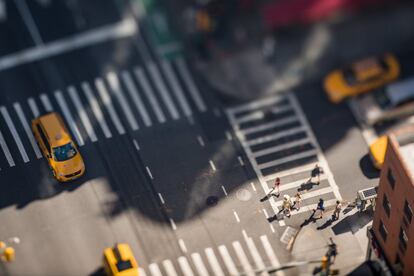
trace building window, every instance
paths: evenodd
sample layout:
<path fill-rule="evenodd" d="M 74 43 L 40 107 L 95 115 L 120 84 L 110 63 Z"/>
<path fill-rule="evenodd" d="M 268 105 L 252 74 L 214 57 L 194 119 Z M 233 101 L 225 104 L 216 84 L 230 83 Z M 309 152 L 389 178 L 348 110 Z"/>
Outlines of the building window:
<path fill-rule="evenodd" d="M 386 194 L 384 194 L 383 199 L 383 207 L 388 217 L 390 216 L 391 206 L 391 205 L 388 200 Z"/>
<path fill-rule="evenodd" d="M 405 232 L 402 228 L 400 228 L 399 239 L 399 246 L 402 253 L 404 253 L 407 247 L 408 239 L 408 238 Z"/>
<path fill-rule="evenodd" d="M 392 169 L 388 169 L 387 176 L 388 181 L 390 184 L 392 188 L 393 190 L 395 186 L 395 178 L 391 170 Z"/>
<path fill-rule="evenodd" d="M 404 214 L 406 218 L 408 221 L 408 223 L 412 223 L 411 222 L 413 216 L 413 212 L 407 200 L 405 200 L 404 210 Z"/>
<path fill-rule="evenodd" d="M 379 231 L 383 240 L 384 240 L 384 242 L 386 241 L 388 232 L 386 228 L 385 227 L 385 226 L 381 220 L 380 222 Z"/>

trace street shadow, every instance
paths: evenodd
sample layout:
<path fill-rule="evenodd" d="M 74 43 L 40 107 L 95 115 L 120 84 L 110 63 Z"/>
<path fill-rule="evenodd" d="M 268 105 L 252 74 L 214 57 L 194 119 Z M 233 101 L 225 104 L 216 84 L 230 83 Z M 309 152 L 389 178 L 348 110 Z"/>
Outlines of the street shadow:
<path fill-rule="evenodd" d="M 369 179 L 379 178 L 380 172 L 379 170 L 374 167 L 371 159 L 369 156 L 369 154 L 367 153 L 360 159 L 359 164 L 361 170 L 363 174 L 363 175 Z"/>
<path fill-rule="evenodd" d="M 313 187 L 318 185 L 317 183 L 311 182 L 310 180 L 300 185 L 300 186 L 297 190 L 298 192 L 302 192 L 311 190 Z"/>
<path fill-rule="evenodd" d="M 332 225 L 336 220 L 333 215 L 330 218 L 325 221 L 325 223 L 317 227 L 317 230 L 322 230 Z"/>
<path fill-rule="evenodd" d="M 105 272 L 104 268 L 102 267 L 100 267 L 94 271 L 90 274 L 88 275 L 91 276 L 103 276 L 108 275 Z"/>
<path fill-rule="evenodd" d="M 352 234 L 354 234 L 359 230 L 369 223 L 373 218 L 373 210 L 371 206 L 370 206 L 363 212 L 357 212 L 351 215 L 345 217 L 332 227 L 332 231 L 336 234 L 334 235 L 339 235 L 348 232 L 352 232 Z"/>
<path fill-rule="evenodd" d="M 264 202 L 268 200 L 273 197 L 278 198 L 280 197 L 280 192 L 279 194 L 271 193 L 264 196 L 264 197 L 260 199 L 260 202 Z"/>
<path fill-rule="evenodd" d="M 311 223 L 315 223 L 317 220 L 317 218 L 315 218 L 315 212 L 312 212 L 310 216 L 308 217 L 310 218 L 305 219 L 303 223 L 300 226 L 301 229 L 303 227 L 306 226 Z"/>

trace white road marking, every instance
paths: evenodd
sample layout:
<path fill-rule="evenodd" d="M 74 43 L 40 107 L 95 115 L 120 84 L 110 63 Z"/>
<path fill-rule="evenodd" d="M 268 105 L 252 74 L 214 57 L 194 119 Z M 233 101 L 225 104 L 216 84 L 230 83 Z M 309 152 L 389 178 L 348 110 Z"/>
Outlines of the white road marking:
<path fill-rule="evenodd" d="M 105 120 L 102 112 L 99 106 L 98 101 L 94 95 L 90 86 L 87 82 L 82 82 L 81 86 L 83 90 L 95 116 L 106 138 L 110 138 L 113 136 L 112 135 L 107 124 Z"/>
<path fill-rule="evenodd" d="M 311 172 L 310 171 L 315 167 L 316 163 L 310 163 L 312 164 L 308 164 L 297 167 L 279 172 L 269 175 L 268 175 L 264 177 L 264 181 L 272 180 L 276 178 L 277 177 L 281 178 L 286 176 L 291 175 L 302 173 L 307 171 Z"/>
<path fill-rule="evenodd" d="M 219 251 L 221 256 L 230 275 L 237 275 L 239 274 L 233 261 L 227 249 L 224 245 L 220 245 L 218 248 Z"/>
<path fill-rule="evenodd" d="M 159 267 L 158 268 L 158 264 L 154 263 L 153 263 L 151 264 L 150 264 L 148 268 L 149 268 L 149 272 L 150 271 L 152 276 L 162 276 L 162 274 Z"/>
<path fill-rule="evenodd" d="M 0 3 L 0 22 L 5 22 L 7 19 L 7 11 L 6 2 L 5 0 L 1 0 Z"/>
<path fill-rule="evenodd" d="M 209 160 L 210 167 L 211 167 L 213 171 L 216 171 L 216 167 L 213 161 L 211 160 Z"/>
<path fill-rule="evenodd" d="M 214 273 L 214 275 L 219 276 L 224 276 L 224 272 L 223 272 L 212 248 L 206 248 L 205 251 L 208 261 Z"/>
<path fill-rule="evenodd" d="M 301 159 L 314 156 L 316 157 L 318 153 L 318 151 L 313 149 L 307 151 L 292 155 L 287 156 L 283 158 L 278 159 L 268 162 L 260 164 L 257 167 L 260 169 L 264 169 L 270 167 L 279 165 L 285 163 Z"/>
<path fill-rule="evenodd" d="M 276 127 L 288 124 L 294 122 L 298 121 L 298 118 L 294 115 L 291 116 L 267 123 L 262 124 L 257 126 L 250 127 L 241 129 L 240 132 L 246 135 L 253 133 L 270 129 Z"/>
<path fill-rule="evenodd" d="M 243 270 L 246 275 L 253 276 L 255 275 L 246 255 L 240 243 L 241 242 L 235 241 L 232 244 L 236 254 L 243 268 Z"/>
<path fill-rule="evenodd" d="M 26 152 L 22 142 L 15 127 L 7 110 L 6 107 L 2 106 L 1 105 L 0 110 L 13 137 L 19 150 L 24 162 L 26 163 L 29 162 L 29 159 Z"/>
<path fill-rule="evenodd" d="M 131 74 L 127 71 L 123 71 L 121 75 L 122 78 L 127 88 L 127 90 L 135 105 L 143 120 L 145 125 L 148 127 L 152 125 L 152 123 L 144 104 L 138 92 L 138 90 L 132 79 Z"/>
<path fill-rule="evenodd" d="M 54 94 L 57 101 L 62 111 L 65 118 L 68 123 L 69 127 L 74 135 L 79 146 L 83 146 L 84 145 L 84 141 L 77 126 L 73 117 L 68 107 L 61 91 L 57 90 Z"/>
<path fill-rule="evenodd" d="M 77 110 L 78 114 L 85 129 L 88 135 L 92 142 L 96 142 L 97 141 L 97 137 L 90 121 L 86 113 L 86 111 L 82 103 L 81 102 L 80 98 L 76 89 L 74 86 L 69 86 L 68 89 L 69 95 Z"/>
<path fill-rule="evenodd" d="M 45 44 L 40 47 L 37 46 L 0 58 L 0 71 L 20 65 L 58 55 L 70 51 L 78 49 L 99 43 L 114 39 L 135 35 L 138 29 L 134 19 L 132 18 L 128 18 L 118 23 L 101 27 L 68 37 Z"/>
<path fill-rule="evenodd" d="M 146 170 L 151 179 L 154 179 L 150 169 L 147 165 L 146 167 Z"/>
<path fill-rule="evenodd" d="M 232 140 L 232 136 L 230 132 L 228 131 L 225 132 L 226 138 L 229 142 L 230 141 Z"/>
<path fill-rule="evenodd" d="M 137 139 L 133 139 L 133 142 L 136 149 L 138 152 L 140 149 L 140 147 L 137 141 L 135 140 Z"/>
<path fill-rule="evenodd" d="M 164 82 L 156 65 L 152 62 L 147 65 L 148 70 L 153 81 L 161 97 L 171 116 L 174 120 L 178 119 L 180 117 L 178 112 L 172 99 L 168 92 L 168 90 L 164 83 Z"/>
<path fill-rule="evenodd" d="M 248 237 L 245 240 L 246 243 L 249 249 L 249 251 L 251 255 L 252 256 L 256 266 L 256 269 L 262 270 L 260 269 L 265 269 L 265 265 L 256 247 L 252 238 Z M 262 272 L 258 275 L 269 275 L 265 270 L 264 272 Z"/>
<path fill-rule="evenodd" d="M 197 138 L 198 141 L 201 146 L 204 147 L 205 145 L 202 137 L 198 135 Z"/>
<path fill-rule="evenodd" d="M 16 166 L 15 165 L 15 163 L 13 159 L 9 149 L 3 135 L 1 131 L 0 132 L 0 145 L 5 155 L 10 167 Z"/>
<path fill-rule="evenodd" d="M 183 240 L 181 239 L 178 240 L 180 248 L 183 252 L 183 253 L 187 253 L 187 248 Z"/>
<path fill-rule="evenodd" d="M 295 134 L 306 131 L 306 128 L 303 126 L 298 126 L 300 127 L 295 127 L 287 130 L 281 131 L 278 132 L 270 135 L 268 135 L 254 139 L 245 142 L 247 146 L 252 146 L 263 143 L 273 141 L 277 139 L 285 136 L 289 136 Z"/>
<path fill-rule="evenodd" d="M 244 162 L 241 156 L 238 156 L 238 160 L 241 166 L 244 166 Z"/>
<path fill-rule="evenodd" d="M 198 253 L 194 253 L 190 255 L 194 263 L 197 270 L 199 276 L 209 276 L 209 274 L 203 262 L 200 254 Z"/>
<path fill-rule="evenodd" d="M 275 96 L 258 100 L 234 107 L 233 107 L 228 110 L 234 114 L 239 113 L 245 111 L 249 111 L 258 109 L 262 107 L 269 106 L 282 101 L 285 99 L 285 95 L 277 95 L 279 96 Z"/>
<path fill-rule="evenodd" d="M 224 194 L 225 194 L 226 198 L 228 196 L 227 192 L 224 186 L 221 186 L 222 189 Z"/>
<path fill-rule="evenodd" d="M 135 68 L 134 69 L 134 73 L 136 77 L 143 89 L 143 91 L 150 104 L 154 111 L 158 121 L 163 124 L 166 120 L 165 116 L 158 102 L 144 73 L 142 69 L 142 68 L 137 67 Z"/>
<path fill-rule="evenodd" d="M 255 186 L 254 182 L 250 182 L 251 185 L 253 190 L 256 192 L 257 191 Z"/>
<path fill-rule="evenodd" d="M 178 276 L 178 275 L 171 261 L 169 260 L 165 260 L 161 263 L 163 263 L 164 268 L 167 273 L 168 276 Z"/>
<path fill-rule="evenodd" d="M 182 57 L 176 59 L 176 62 L 178 70 L 183 78 L 184 82 L 186 85 L 190 94 L 196 105 L 199 111 L 203 112 L 207 110 L 206 106 L 202 98 L 198 89 L 189 73 L 187 66 L 187 65 Z"/>
<path fill-rule="evenodd" d="M 178 258 L 178 262 L 182 271 L 184 276 L 194 276 L 194 274 L 186 258 L 187 257 L 182 256 Z"/>
<path fill-rule="evenodd" d="M 96 78 L 95 81 L 95 85 L 102 100 L 111 118 L 111 119 L 120 135 L 125 134 L 125 130 L 114 108 L 111 98 L 103 81 L 101 78 Z"/>
<path fill-rule="evenodd" d="M 252 113 L 250 113 L 242 117 L 236 119 L 236 123 L 240 124 L 256 120 L 264 119 L 265 115 L 264 111 L 259 110 Z M 290 110 L 292 110 L 292 106 L 288 105 L 284 105 L 284 106 L 279 107 L 271 110 L 272 113 L 281 113 Z"/>
<path fill-rule="evenodd" d="M 50 100 L 47 95 L 47 94 L 42 93 L 40 96 L 40 99 L 44 107 L 47 112 L 52 112 L 53 110 L 53 108 Z"/>
<path fill-rule="evenodd" d="M 175 231 L 177 228 L 175 223 L 173 219 L 169 218 L 170 223 L 173 230 Z"/>
<path fill-rule="evenodd" d="M 37 46 L 43 45 L 43 41 L 30 11 L 27 5 L 26 0 L 16 0 L 14 1 L 19 12 L 34 42 Z"/>
<path fill-rule="evenodd" d="M 28 97 L 28 103 L 33 114 L 34 119 L 35 118 L 39 116 L 40 114 L 38 107 L 34 99 L 35 98 L 30 97 L 29 99 Z"/>
<path fill-rule="evenodd" d="M 285 183 L 281 183 L 280 188 L 280 192 L 300 187 L 302 184 L 306 184 L 307 182 L 310 178 L 310 176 L 307 178 L 298 180 L 293 182 Z M 326 174 L 325 176 L 324 174 L 320 176 L 320 182 L 327 180 Z"/>
<path fill-rule="evenodd" d="M 267 213 L 266 209 L 262 209 L 264 215 L 267 220 L 269 217 L 268 213 Z M 275 232 L 273 225 L 269 223 L 269 227 L 270 227 L 272 233 L 276 233 Z"/>
<path fill-rule="evenodd" d="M 20 104 L 16 102 L 16 103 L 13 104 L 15 110 L 24 129 L 29 140 L 32 146 L 36 156 L 38 159 L 42 158 L 42 155 L 34 137 L 31 129 L 27 121 L 24 113 L 22 109 Z"/>
<path fill-rule="evenodd" d="M 165 204 L 165 202 L 161 193 L 158 193 L 158 197 L 159 197 L 162 204 Z"/>
<path fill-rule="evenodd" d="M 280 267 L 281 265 L 275 254 L 275 253 L 266 235 L 259 236 L 261 241 L 264 249 L 269 260 L 270 260 L 270 264 L 274 267 Z M 278 276 L 283 276 L 285 273 L 282 271 L 277 271 L 276 274 Z"/>
<path fill-rule="evenodd" d="M 292 214 L 298 214 L 303 213 L 309 211 L 310 211 L 317 208 L 317 203 L 313 203 L 315 204 L 304 205 L 306 206 L 301 206 L 300 210 L 294 210 L 293 209 Z M 331 206 L 335 206 L 336 204 L 337 199 L 331 199 L 329 200 L 325 200 L 324 203 L 324 207 L 326 208 Z"/>
<path fill-rule="evenodd" d="M 294 147 L 307 144 L 308 142 L 309 144 L 311 140 L 308 138 L 302 138 L 304 139 L 297 140 L 279 145 L 274 147 L 272 147 L 257 151 L 255 151 L 251 154 L 256 158 L 257 157 L 284 150 Z"/>
<path fill-rule="evenodd" d="M 188 103 L 185 97 L 181 87 L 174 72 L 171 67 L 171 65 L 168 61 L 164 60 L 162 62 L 161 60 L 161 65 L 168 80 L 172 88 L 172 90 L 175 95 L 175 96 L 179 103 L 181 108 L 186 116 L 188 116 L 192 115 L 192 112 Z"/>
<path fill-rule="evenodd" d="M 146 276 L 146 274 L 145 270 L 141 267 L 138 268 L 139 276 Z"/>
<path fill-rule="evenodd" d="M 138 124 L 136 120 L 125 96 L 117 75 L 113 72 L 111 72 L 107 74 L 107 79 L 111 89 L 114 95 L 121 107 L 132 130 L 138 130 L 139 128 Z"/>
<path fill-rule="evenodd" d="M 311 191 L 306 193 L 302 193 L 301 196 L 302 200 L 310 199 L 311 198 L 315 197 L 319 197 L 322 195 L 330 193 L 333 193 L 333 191 L 332 187 L 329 186 L 327 187 Z M 282 206 L 283 200 L 279 200 L 275 202 L 277 206 Z M 302 207 L 301 208 L 302 210 Z"/>
<path fill-rule="evenodd" d="M 237 212 L 233 210 L 233 213 L 237 222 L 240 223 L 240 219 Z"/>

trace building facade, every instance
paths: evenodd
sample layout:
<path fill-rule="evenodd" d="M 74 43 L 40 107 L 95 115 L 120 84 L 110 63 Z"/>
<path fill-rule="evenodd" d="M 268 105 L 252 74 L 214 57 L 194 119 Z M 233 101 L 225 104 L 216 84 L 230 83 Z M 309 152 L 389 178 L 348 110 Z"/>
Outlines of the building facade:
<path fill-rule="evenodd" d="M 414 275 L 414 163 L 414 125 L 411 125 L 389 135 L 385 160 L 381 171 L 378 190 L 375 213 L 372 227 L 369 231 L 368 235 L 370 239 L 370 243 L 368 247 L 367 258 L 380 260 L 386 269 L 384 270 L 394 275 Z"/>

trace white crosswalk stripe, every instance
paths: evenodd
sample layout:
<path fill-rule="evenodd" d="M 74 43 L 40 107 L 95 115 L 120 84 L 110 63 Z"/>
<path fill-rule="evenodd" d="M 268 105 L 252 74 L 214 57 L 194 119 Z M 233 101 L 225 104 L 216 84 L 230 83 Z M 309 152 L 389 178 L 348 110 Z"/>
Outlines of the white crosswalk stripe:
<path fill-rule="evenodd" d="M 194 274 L 189 263 L 188 262 L 187 258 L 183 256 L 182 256 L 178 258 L 178 262 L 180 266 L 181 270 L 182 271 L 184 276 L 194 276 Z"/>
<path fill-rule="evenodd" d="M 44 107 L 47 112 L 52 112 L 53 110 L 53 108 L 51 102 L 49 98 L 46 93 L 45 95 L 44 93 L 40 95 L 40 99 Z"/>
<path fill-rule="evenodd" d="M 208 261 L 214 273 L 214 275 L 219 276 L 224 276 L 224 272 L 223 272 L 212 248 L 206 248 L 205 251 Z"/>
<path fill-rule="evenodd" d="M 267 256 L 270 261 L 271 266 L 276 267 L 280 267 L 281 265 L 279 261 L 276 257 L 275 253 L 266 235 L 262 235 L 261 237 L 260 235 L 260 239 L 262 243 L 262 244 Z M 282 276 L 284 275 L 283 271 L 277 271 L 276 274 L 278 276 Z"/>
<path fill-rule="evenodd" d="M 192 115 L 192 112 L 188 103 L 185 97 L 177 79 L 173 71 L 169 62 L 164 60 L 165 61 L 161 61 L 161 65 L 170 84 L 172 88 L 172 90 L 176 97 L 185 115 L 188 116 Z"/>
<path fill-rule="evenodd" d="M 302 195 L 302 199 L 324 195 L 328 196 L 327 201 L 337 199 L 342 200 L 325 158 L 300 106 L 293 94 L 288 93 L 255 101 L 235 107 L 228 108 L 226 112 L 237 138 L 239 139 L 252 166 L 258 177 L 264 193 L 268 193 L 270 189 L 268 182 L 274 181 L 276 177 L 282 178 L 298 174 L 309 173 L 318 163 L 323 169 L 324 173 L 320 180 L 327 180 L 329 186 L 321 185 L 321 187 L 314 185 L 309 189 L 313 190 Z M 302 179 L 306 176 L 301 175 L 299 180 L 296 176 L 289 182 L 281 180 L 280 191 L 286 191 L 290 189 L 298 189 L 310 179 Z M 275 213 L 278 213 L 282 201 L 276 202 L 272 196 L 268 201 Z M 266 116 L 270 112 L 278 116 Z M 301 208 L 301 213 L 307 209 Z M 291 212 L 295 215 L 300 212 Z"/>
<path fill-rule="evenodd" d="M 111 138 L 112 134 L 106 122 L 103 114 L 99 106 L 98 101 L 94 95 L 90 86 L 87 82 L 83 82 L 81 85 L 82 89 L 83 90 L 91 108 L 93 113 L 99 124 L 106 138 Z"/>
<path fill-rule="evenodd" d="M 68 89 L 69 95 L 77 110 L 78 114 L 85 129 L 88 135 L 92 142 L 96 142 L 97 141 L 97 137 L 90 121 L 86 113 L 86 111 L 84 107 L 81 102 L 80 98 L 76 89 L 74 86 L 69 86 Z"/>
<path fill-rule="evenodd" d="M 220 245 L 218 248 L 222 258 L 225 264 L 228 271 L 229 271 L 230 275 L 238 275 L 238 272 L 234 263 L 227 249 L 224 245 Z"/>
<path fill-rule="evenodd" d="M 149 271 L 151 272 L 152 276 L 162 276 L 162 274 L 158 265 L 159 264 L 153 263 L 149 265 Z"/>
<path fill-rule="evenodd" d="M 206 268 L 203 262 L 200 254 L 198 253 L 192 253 L 191 256 L 192 259 L 194 264 L 195 264 L 195 269 L 196 267 L 199 276 L 209 276 L 208 270 Z"/>
<path fill-rule="evenodd" d="M 23 160 L 25 163 L 29 162 L 29 159 L 25 149 L 19 135 L 6 108 L 7 107 L 1 106 L 0 109 L 1 114 L 2 114 L 11 133 L 19 150 Z"/>
<path fill-rule="evenodd" d="M 68 124 L 70 129 L 75 137 L 76 141 L 79 146 L 83 146 L 84 145 L 84 141 L 82 136 L 80 133 L 78 126 L 77 126 L 73 117 L 67 105 L 63 95 L 61 91 L 57 90 L 54 94 L 58 104 L 59 105 Z"/>
<path fill-rule="evenodd" d="M 144 122 L 144 123 L 147 127 L 152 125 L 152 123 L 147 111 L 139 94 L 137 88 L 133 82 L 132 78 L 129 72 L 128 71 L 124 71 L 120 74 L 127 88 L 127 90 L 134 103 Z"/>
<path fill-rule="evenodd" d="M 141 67 L 135 67 L 134 69 L 134 73 L 138 81 L 142 87 L 143 91 L 151 106 L 156 115 L 157 119 L 160 123 L 164 123 L 166 120 L 165 116 L 157 100 L 143 71 Z"/>
<path fill-rule="evenodd" d="M 39 109 L 34 99 L 35 98 L 30 97 L 29 99 L 28 97 L 28 103 L 33 114 L 33 118 L 34 116 L 35 118 L 39 116 L 40 114 Z"/>
<path fill-rule="evenodd" d="M 252 238 L 251 238 L 246 235 L 244 235 L 244 238 L 247 245 L 250 253 L 255 263 L 256 269 L 260 270 L 264 270 L 265 269 L 265 265 L 256 247 Z M 270 275 L 266 272 L 263 272 L 258 275 Z"/>
<path fill-rule="evenodd" d="M 199 91 L 192 78 L 190 75 L 189 71 L 185 62 L 183 58 L 180 57 L 175 60 L 179 71 L 187 87 L 189 92 L 199 111 L 203 112 L 207 110 L 206 106 L 201 96 Z"/>
<path fill-rule="evenodd" d="M 120 135 L 125 134 L 125 129 L 120 120 L 116 112 L 112 102 L 111 98 L 103 81 L 101 78 L 96 78 L 95 81 L 95 85 L 102 101 L 110 116 L 112 121 Z"/>
<path fill-rule="evenodd" d="M 167 273 L 168 276 L 178 276 L 178 275 L 174 267 L 172 262 L 169 260 L 164 260 L 163 263 L 164 268 Z"/>
<path fill-rule="evenodd" d="M 0 145 L 5 155 L 10 167 L 11 167 L 15 166 L 15 163 L 13 159 L 8 146 L 1 131 L 0 132 Z"/>
<path fill-rule="evenodd" d="M 151 63 L 147 65 L 148 70 L 158 91 L 172 118 L 175 120 L 179 118 L 179 114 L 171 97 L 169 94 L 167 89 L 162 79 L 159 71 L 157 67 L 154 63 Z"/>
<path fill-rule="evenodd" d="M 43 156 L 42 155 L 34 137 L 31 129 L 28 123 L 24 113 L 22 109 L 20 104 L 16 102 L 13 105 L 16 112 L 30 142 L 37 158 L 39 159 Z"/>
<path fill-rule="evenodd" d="M 250 276 L 255 274 L 253 271 L 253 269 L 249 262 L 247 257 L 239 241 L 234 241 L 232 244 L 234 250 L 240 263 L 241 263 L 243 270 L 243 272 Z"/>
<path fill-rule="evenodd" d="M 146 274 L 145 270 L 141 267 L 139 267 L 138 270 L 138 275 L 141 276 L 146 276 Z"/>
<path fill-rule="evenodd" d="M 122 88 L 117 75 L 113 72 L 109 72 L 107 76 L 107 79 L 111 88 L 111 90 L 114 94 L 114 95 L 121 107 L 131 128 L 135 131 L 139 128 L 138 124 L 128 103 L 127 99 L 126 99 Z"/>

